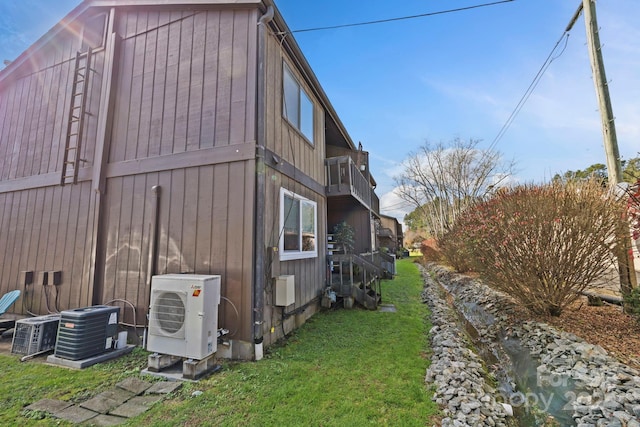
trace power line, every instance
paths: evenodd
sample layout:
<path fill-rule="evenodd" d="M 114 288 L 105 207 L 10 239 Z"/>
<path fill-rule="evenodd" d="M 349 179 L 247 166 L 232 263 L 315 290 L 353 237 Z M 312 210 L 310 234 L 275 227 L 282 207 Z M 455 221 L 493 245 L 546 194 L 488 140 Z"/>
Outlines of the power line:
<path fill-rule="evenodd" d="M 511 2 L 516 0 L 502 0 L 500 1 L 459 8 L 415 15 L 391 18 L 371 21 L 330 26 L 310 28 L 290 31 L 289 33 L 297 33 L 328 30 L 336 29 L 359 26 L 371 25 L 391 22 L 405 20 L 420 18 L 463 11 L 484 7 L 486 7 Z"/>
<path fill-rule="evenodd" d="M 567 47 L 570 27 L 566 29 L 558 40 L 542 65 L 535 76 L 533 80 L 504 124 L 490 145 L 490 148 L 493 148 L 505 134 L 539 83 L 542 77 L 553 61 L 562 55 Z M 565 39 L 565 44 L 561 52 L 557 56 L 553 56 L 560 44 Z"/>

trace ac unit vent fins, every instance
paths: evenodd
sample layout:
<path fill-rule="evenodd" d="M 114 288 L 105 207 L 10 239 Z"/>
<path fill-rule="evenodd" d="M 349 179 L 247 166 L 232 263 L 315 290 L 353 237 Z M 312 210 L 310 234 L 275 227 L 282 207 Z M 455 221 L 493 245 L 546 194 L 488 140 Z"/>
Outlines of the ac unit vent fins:
<path fill-rule="evenodd" d="M 185 320 L 185 305 L 183 300 L 177 292 L 161 292 L 155 300 L 155 316 L 157 320 L 157 325 L 161 332 L 165 334 L 174 335 L 179 332 L 183 328 Z"/>

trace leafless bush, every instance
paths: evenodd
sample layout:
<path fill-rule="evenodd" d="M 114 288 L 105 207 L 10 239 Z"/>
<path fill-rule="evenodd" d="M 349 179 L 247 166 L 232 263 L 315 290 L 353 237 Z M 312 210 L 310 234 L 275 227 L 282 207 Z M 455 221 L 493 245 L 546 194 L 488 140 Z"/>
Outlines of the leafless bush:
<path fill-rule="evenodd" d="M 625 202 L 612 197 L 596 182 L 573 182 L 542 185 L 527 185 L 503 191 L 488 201 L 476 205 L 459 218 L 450 236 L 445 235 L 442 239 L 459 239 L 463 247 L 462 252 L 474 270 L 481 274 L 488 284 L 512 296 L 533 312 L 557 316 L 569 305 L 596 279 L 604 274 L 611 265 L 614 250 L 619 238 L 628 232 L 628 224 L 625 219 Z"/>

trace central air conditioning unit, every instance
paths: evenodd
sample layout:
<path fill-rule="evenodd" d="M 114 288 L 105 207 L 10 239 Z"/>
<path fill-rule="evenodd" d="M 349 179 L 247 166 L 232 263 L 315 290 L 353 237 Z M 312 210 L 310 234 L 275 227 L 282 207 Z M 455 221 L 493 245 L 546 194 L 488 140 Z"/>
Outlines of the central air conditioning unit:
<path fill-rule="evenodd" d="M 217 328 L 218 306 L 220 302 L 220 275 L 167 274 L 152 277 L 151 300 L 149 319 L 149 331 L 147 343 L 147 350 L 153 352 L 192 359 L 201 360 L 209 356 L 217 351 Z"/>
<path fill-rule="evenodd" d="M 12 344 L 11 353 L 29 356 L 35 354 L 40 353 L 54 349 L 56 342 L 59 320 L 60 322 L 60 315 L 48 315 L 18 320 L 15 325 L 15 329 Z"/>
<path fill-rule="evenodd" d="M 58 331 L 58 336 L 54 354 L 57 357 L 70 360 L 78 360 L 85 359 L 105 353 L 112 349 L 114 338 L 118 332 L 118 323 L 120 308 L 106 305 L 98 305 L 62 311 Z"/>

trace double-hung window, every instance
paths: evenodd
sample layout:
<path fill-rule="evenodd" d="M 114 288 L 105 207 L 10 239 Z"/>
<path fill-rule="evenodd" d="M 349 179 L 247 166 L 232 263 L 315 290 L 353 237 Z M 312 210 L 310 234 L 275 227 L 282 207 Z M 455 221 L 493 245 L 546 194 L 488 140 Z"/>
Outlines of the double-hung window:
<path fill-rule="evenodd" d="M 281 235 L 279 244 L 280 256 L 280 260 L 288 260 L 317 257 L 317 203 L 282 188 L 280 189 L 280 225 Z"/>
<path fill-rule="evenodd" d="M 304 135 L 307 140 L 314 145 L 314 106 L 309 95 L 296 79 L 288 65 L 283 62 L 283 115 L 288 121 L 293 126 Z"/>

